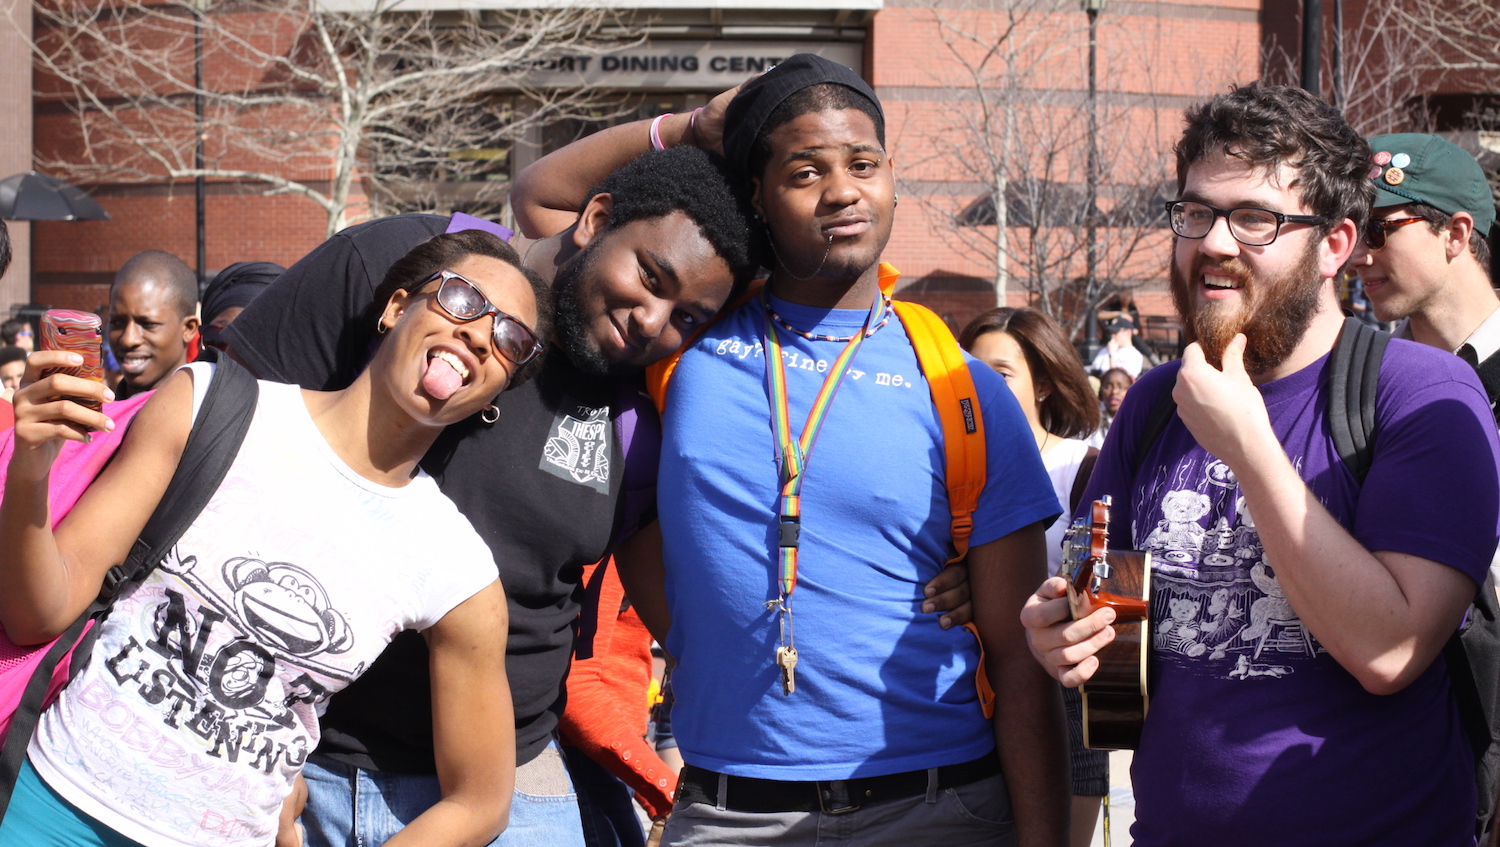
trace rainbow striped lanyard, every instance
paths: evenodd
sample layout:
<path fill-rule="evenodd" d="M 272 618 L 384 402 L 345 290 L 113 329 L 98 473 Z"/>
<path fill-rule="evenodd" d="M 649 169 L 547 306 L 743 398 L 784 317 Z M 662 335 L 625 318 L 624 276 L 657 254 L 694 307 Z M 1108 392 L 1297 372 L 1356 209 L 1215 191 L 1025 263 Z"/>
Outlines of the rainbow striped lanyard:
<path fill-rule="evenodd" d="M 784 694 L 791 694 L 795 689 L 793 672 L 797 659 L 791 609 L 791 597 L 796 588 L 801 524 L 800 492 L 811 453 L 836 395 L 860 347 L 886 308 L 885 295 L 878 289 L 863 327 L 847 343 L 829 370 L 811 407 L 800 437 L 794 438 L 791 429 L 785 365 L 782 346 L 771 304 L 768 284 L 761 295 L 766 324 L 766 381 L 779 469 L 780 493 L 777 525 L 778 529 L 779 596 L 764 605 L 778 612 L 779 646 L 776 652 L 776 663 L 781 668 Z"/>

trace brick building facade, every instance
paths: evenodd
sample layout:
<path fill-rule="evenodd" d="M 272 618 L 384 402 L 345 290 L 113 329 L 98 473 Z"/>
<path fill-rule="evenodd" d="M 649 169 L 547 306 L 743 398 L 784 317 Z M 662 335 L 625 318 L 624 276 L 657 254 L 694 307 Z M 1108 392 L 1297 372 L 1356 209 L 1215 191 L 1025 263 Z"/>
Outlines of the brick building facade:
<path fill-rule="evenodd" d="M 902 199 L 887 259 L 903 271 L 904 296 L 928 303 L 957 328 L 986 307 L 1037 302 L 1041 267 L 1051 258 L 1047 296 L 1065 304 L 1084 273 L 1079 227 L 1024 199 L 1021 189 L 1039 187 L 1077 199 L 1085 191 L 1088 21 L 1079 6 L 1023 0 L 704 0 L 644 0 L 637 19 L 649 22 L 645 44 L 555 72 L 556 85 L 578 72 L 619 92 L 639 115 L 694 108 L 775 57 L 803 50 L 822 53 L 859 70 L 875 85 L 887 111 L 888 143 L 901 180 Z M 1285 38 L 1287 0 L 1112 0 L 1098 19 L 1097 141 L 1100 277 L 1122 282 L 1142 315 L 1166 316 L 1172 310 L 1164 282 L 1169 231 L 1150 209 L 1172 192 L 1169 153 L 1184 106 L 1260 75 L 1267 39 Z M 192 263 L 195 251 L 193 182 L 87 186 L 113 218 L 106 222 L 34 224 L 29 240 L 31 301 L 60 307 L 93 308 L 103 303 L 115 268 L 141 249 L 163 249 Z M 324 238 L 325 212 L 312 201 L 289 195 L 263 196 L 261 185 L 210 179 L 206 199 L 206 270 L 211 273 L 235 261 L 267 260 L 289 265 Z M 44 91 L 33 98 L 36 149 L 66 148 L 71 116 Z M 540 130 L 504 152 L 513 171 L 580 129 Z M 1003 190 L 984 177 L 980 148 L 1010 164 Z M 1001 103 L 1004 129 L 974 134 L 981 106 Z M 997 245 L 996 196 L 1004 192 L 1007 226 L 1004 249 Z M 0 293 L 18 303 L 26 286 L 12 283 Z M 496 7 L 525 7 L 525 0 L 489 0 Z M 1070 238 L 1043 243 L 1053 230 Z M 424 5 L 442 9 L 446 0 L 422 0 Z"/>

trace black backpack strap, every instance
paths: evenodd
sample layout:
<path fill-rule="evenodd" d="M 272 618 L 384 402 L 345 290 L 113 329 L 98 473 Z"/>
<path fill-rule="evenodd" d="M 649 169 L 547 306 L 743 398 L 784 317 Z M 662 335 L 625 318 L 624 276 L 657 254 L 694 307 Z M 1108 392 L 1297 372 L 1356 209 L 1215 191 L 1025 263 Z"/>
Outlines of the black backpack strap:
<path fill-rule="evenodd" d="M 1336 451 L 1359 485 L 1363 485 L 1373 457 L 1376 420 L 1376 399 L 1381 363 L 1391 336 L 1352 318 L 1346 318 L 1331 355 L 1328 409 L 1329 426 Z"/>
<path fill-rule="evenodd" d="M 44 699 L 49 688 L 54 670 L 68 650 L 78 641 L 90 619 L 90 615 L 85 614 L 73 622 L 66 631 L 51 644 L 38 667 L 29 679 L 14 713 L 0 755 L 0 820 L 3 820 L 13 790 L 41 713 Z"/>
<path fill-rule="evenodd" d="M 219 362 L 175 472 L 162 498 L 124 563 L 110 570 L 101 589 L 100 601 L 107 606 L 127 583 L 144 579 L 168 553 L 217 491 L 235 458 L 253 417 L 258 397 L 258 383 L 246 369 L 227 358 Z"/>
<path fill-rule="evenodd" d="M 1138 474 L 1144 465 L 1147 454 L 1162 434 L 1176 413 L 1176 404 L 1172 394 L 1172 386 L 1167 386 L 1154 400 L 1144 424 L 1142 436 L 1136 444 L 1131 459 L 1131 467 L 1132 475 Z"/>
<path fill-rule="evenodd" d="M 125 562 L 109 569 L 99 597 L 50 647 L 27 684 L 14 715 L 0 755 L 0 821 L 4 815 L 42 709 L 42 704 L 59 661 L 73 648 L 70 679 L 86 666 L 100 626 L 84 631 L 88 621 L 102 618 L 126 584 L 146 578 L 161 562 L 215 494 L 233 462 L 255 413 L 259 384 L 246 369 L 226 357 L 219 362 L 173 476 L 163 496 Z"/>

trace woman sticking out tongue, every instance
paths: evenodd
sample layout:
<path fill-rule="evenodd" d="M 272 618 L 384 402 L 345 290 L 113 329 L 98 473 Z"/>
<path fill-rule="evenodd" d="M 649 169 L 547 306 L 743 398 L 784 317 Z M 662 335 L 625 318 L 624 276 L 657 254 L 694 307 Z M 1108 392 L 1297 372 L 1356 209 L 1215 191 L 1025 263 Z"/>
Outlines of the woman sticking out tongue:
<path fill-rule="evenodd" d="M 514 719 L 504 661 L 509 612 L 491 551 L 418 463 L 445 427 L 485 411 L 499 393 L 533 373 L 551 326 L 550 292 L 505 243 L 487 233 L 470 231 L 430 238 L 394 265 L 375 295 L 380 343 L 367 369 L 342 391 L 322 392 L 263 381 L 244 441 L 224 481 L 181 537 L 168 561 L 122 592 L 101 624 L 89 664 L 41 716 L 0 830 L 0 847 L 46 843 L 206 844 L 204 809 L 226 824 L 211 832 L 216 847 L 271 847 L 283 806 L 318 738 L 322 705 L 372 665 L 397 632 L 419 630 L 429 645 L 434 745 L 443 798 L 385 843 L 391 846 L 486 844 L 505 827 L 514 786 Z M 97 596 L 107 571 L 129 553 L 176 471 L 194 418 L 194 383 L 214 379 L 210 364 L 193 364 L 166 380 L 139 413 L 113 459 L 53 531 L 48 498 L 49 475 L 60 445 L 114 425 L 85 403 L 106 399 L 103 385 L 46 369 L 74 365 L 74 352 L 34 353 L 26 385 L 15 394 L 15 446 L 0 503 L 0 625 L 17 644 L 43 643 L 59 635 Z M 256 755 L 225 756 L 224 738 L 253 738 Z M 138 744 L 137 727 L 155 727 L 151 750 L 174 750 L 170 763 Z M 182 715 L 211 715 L 218 732 L 208 732 Z M 181 633 L 182 649 L 154 649 Z"/>
<path fill-rule="evenodd" d="M 436 400 L 447 400 L 461 388 L 469 373 L 468 367 L 451 352 L 443 350 L 435 350 L 428 360 L 422 383 L 424 390 Z"/>

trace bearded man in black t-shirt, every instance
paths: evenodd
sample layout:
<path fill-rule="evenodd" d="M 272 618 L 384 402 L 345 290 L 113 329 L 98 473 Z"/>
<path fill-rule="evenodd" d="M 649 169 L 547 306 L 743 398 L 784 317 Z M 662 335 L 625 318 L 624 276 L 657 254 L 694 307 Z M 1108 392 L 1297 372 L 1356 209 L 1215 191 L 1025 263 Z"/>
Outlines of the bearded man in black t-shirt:
<path fill-rule="evenodd" d="M 577 805 L 555 800 L 572 792 L 553 740 L 579 611 L 581 569 L 602 559 L 613 541 L 651 514 L 654 459 L 644 480 L 627 479 L 624 443 L 654 449 L 655 434 L 621 431 L 621 421 L 656 423 L 634 380 L 620 378 L 672 352 L 694 327 L 710 318 L 755 269 L 746 197 L 732 190 L 720 164 L 695 148 L 681 147 L 645 155 L 600 183 L 569 226 L 536 241 L 517 240 L 527 265 L 553 281 L 559 305 L 559 341 L 536 378 L 497 399 L 498 425 L 475 420 L 449 427 L 422 464 L 488 542 L 507 592 L 511 619 L 506 661 L 516 715 L 518 778 L 509 831 L 496 844 L 530 833 L 546 844 L 582 843 Z M 437 801 L 426 643 L 415 633 L 403 633 L 358 682 L 328 704 L 321 743 L 306 769 L 310 798 L 304 817 L 310 844 L 343 844 L 356 826 L 359 843 L 382 843 L 406 821 Z M 447 230 L 486 226 L 465 216 L 403 215 L 353 226 L 330 239 L 282 275 L 223 332 L 233 354 L 261 377 L 323 390 L 343 387 L 360 371 L 375 335 L 377 306 L 372 295 L 392 264 L 419 242 Z"/>

